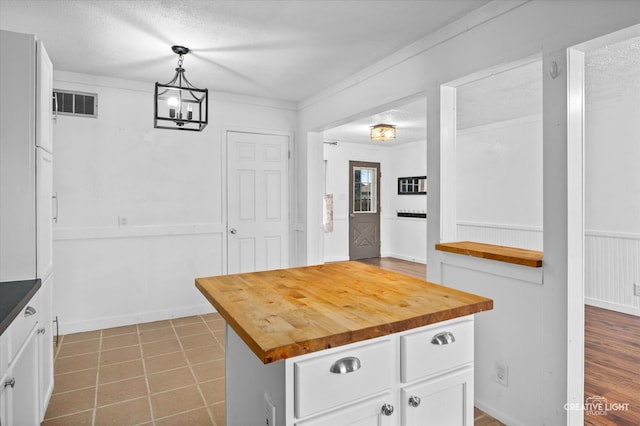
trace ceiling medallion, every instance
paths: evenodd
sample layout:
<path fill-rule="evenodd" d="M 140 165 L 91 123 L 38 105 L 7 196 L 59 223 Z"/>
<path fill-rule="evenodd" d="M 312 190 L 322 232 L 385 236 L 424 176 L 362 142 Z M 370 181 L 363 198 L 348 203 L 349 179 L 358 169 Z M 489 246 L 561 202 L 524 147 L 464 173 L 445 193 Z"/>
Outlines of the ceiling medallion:
<path fill-rule="evenodd" d="M 395 139 L 396 135 L 396 127 L 392 125 L 386 124 L 379 124 L 372 127 L 370 131 L 370 139 L 374 141 L 385 141 Z"/>
<path fill-rule="evenodd" d="M 208 89 L 199 89 L 192 85 L 186 77 L 185 70 L 182 66 L 184 56 L 189 52 L 189 48 L 182 46 L 172 46 L 173 52 L 178 55 L 178 66 L 171 81 L 165 84 L 155 83 L 154 128 L 199 131 L 203 130 L 208 122 Z"/>

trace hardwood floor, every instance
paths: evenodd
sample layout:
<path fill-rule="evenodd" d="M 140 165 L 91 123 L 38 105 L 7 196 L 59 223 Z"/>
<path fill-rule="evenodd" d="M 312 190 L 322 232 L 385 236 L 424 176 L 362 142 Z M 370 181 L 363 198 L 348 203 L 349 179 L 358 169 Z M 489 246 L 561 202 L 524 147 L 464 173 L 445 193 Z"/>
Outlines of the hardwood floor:
<path fill-rule="evenodd" d="M 585 306 L 585 425 L 640 425 L 640 317 L 620 313 L 591 306 Z M 599 412 L 590 412 L 598 401 L 608 404 L 610 409 Z"/>
<path fill-rule="evenodd" d="M 426 265 L 424 264 L 388 257 L 379 257 L 377 258 L 361 259 L 360 262 L 366 263 L 397 272 L 403 273 L 407 275 L 414 276 L 422 279 L 426 279 Z"/>

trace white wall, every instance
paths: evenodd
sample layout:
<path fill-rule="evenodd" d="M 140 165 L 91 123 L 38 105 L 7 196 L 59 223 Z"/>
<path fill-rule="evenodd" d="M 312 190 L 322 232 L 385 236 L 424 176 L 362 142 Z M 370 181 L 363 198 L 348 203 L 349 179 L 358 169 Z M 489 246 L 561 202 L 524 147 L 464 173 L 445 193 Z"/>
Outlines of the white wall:
<path fill-rule="evenodd" d="M 370 145 L 356 143 L 340 142 L 336 145 L 324 145 L 324 158 L 327 162 L 326 171 L 326 192 L 334 194 L 334 231 L 324 234 L 324 262 L 349 260 L 349 237 L 348 233 L 349 217 L 349 161 L 363 161 L 380 163 L 381 174 L 381 256 L 390 256 L 424 263 L 426 259 L 426 223 L 425 219 L 398 218 L 395 210 L 417 210 L 426 211 L 426 197 L 422 195 L 397 195 L 397 178 L 403 176 L 418 176 L 426 174 L 426 141 L 418 141 L 399 145 L 392 146 Z"/>
<path fill-rule="evenodd" d="M 316 133 L 327 126 L 418 94 L 427 95 L 427 174 L 429 178 L 427 250 L 428 279 L 463 286 L 469 290 L 496 299 L 495 310 L 479 314 L 476 328 L 478 335 L 493 333 L 503 342 L 501 348 L 478 342 L 476 356 L 484 365 L 476 372 L 476 402 L 480 401 L 494 416 L 511 424 L 564 424 L 575 414 L 566 412 L 563 405 L 568 401 L 581 401 L 580 386 L 568 386 L 568 365 L 582 362 L 568 358 L 568 331 L 580 326 L 567 321 L 569 293 L 568 280 L 567 105 L 567 47 L 636 24 L 640 18 L 640 9 L 634 1 L 550 1 L 535 0 L 527 2 L 493 2 L 433 35 L 402 50 L 301 104 L 299 128 L 300 159 L 307 162 L 308 172 L 301 174 L 300 192 L 307 197 L 307 204 L 301 205 L 300 213 L 306 220 L 306 263 L 322 262 L 321 198 L 324 184 L 315 171 L 323 169 Z M 544 268 L 533 270 L 435 251 L 440 235 L 440 171 L 440 85 L 479 71 L 532 56 L 541 54 L 543 74 L 543 194 Z M 530 377 L 537 378 L 525 387 L 518 385 L 497 389 L 490 387 L 488 366 L 506 355 L 502 348 L 508 348 L 510 358 L 515 359 L 510 369 L 510 380 L 520 384 Z M 446 265 L 452 263 L 465 273 L 448 273 Z M 554 62 L 561 74 L 554 79 L 549 72 Z M 515 308 L 526 302 L 527 315 Z M 494 331 L 482 320 L 502 326 Z M 521 338 L 511 341 L 510 337 L 517 332 Z"/>
<path fill-rule="evenodd" d="M 387 170 L 385 172 L 383 183 L 388 190 L 390 197 L 387 210 L 382 209 L 388 221 L 387 229 L 388 233 L 387 244 L 383 244 L 383 256 L 388 256 L 421 263 L 426 263 L 426 257 L 427 221 L 422 218 L 397 217 L 396 210 L 426 213 L 427 207 L 427 196 L 422 194 L 412 195 L 398 195 L 397 190 L 397 177 L 426 176 L 426 157 L 427 147 L 426 140 L 423 140 L 396 146 L 390 151 Z M 427 175 L 427 192 L 429 189 L 429 180 Z"/>
<path fill-rule="evenodd" d="M 458 130 L 456 140 L 457 233 L 456 240 L 467 240 L 537 250 L 542 250 L 542 116 L 529 116 L 520 118 Z"/>
<path fill-rule="evenodd" d="M 585 112 L 585 300 L 590 304 L 640 316 L 640 297 L 634 296 L 633 285 L 640 282 L 640 168 L 637 163 L 640 158 L 640 94 L 628 89 L 624 80 L 618 80 L 619 92 L 625 93 L 586 99 Z M 585 78 L 590 79 L 588 72 Z"/>
<path fill-rule="evenodd" d="M 98 115 L 97 119 L 59 115 L 54 130 L 54 191 L 58 192 L 59 218 L 54 231 L 54 258 L 56 278 L 54 309 L 60 320 L 61 333 L 66 333 L 195 314 L 213 309 L 195 288 L 194 278 L 225 273 L 226 178 L 225 173 L 226 129 L 293 131 L 297 114 L 291 105 L 267 100 L 210 92 L 209 123 L 203 132 L 188 132 L 153 129 L 153 83 L 134 82 L 65 72 L 55 72 L 53 88 L 98 93 Z"/>

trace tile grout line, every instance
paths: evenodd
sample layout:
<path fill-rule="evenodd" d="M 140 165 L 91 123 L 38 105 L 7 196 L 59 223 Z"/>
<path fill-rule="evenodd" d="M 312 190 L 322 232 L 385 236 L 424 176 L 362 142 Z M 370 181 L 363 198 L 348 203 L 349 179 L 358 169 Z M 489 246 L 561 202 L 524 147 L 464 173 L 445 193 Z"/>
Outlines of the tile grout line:
<path fill-rule="evenodd" d="M 213 426 L 217 426 L 217 421 L 216 423 L 215 417 L 213 413 L 213 409 L 208 405 L 205 397 L 200 387 L 200 383 L 195 375 L 193 371 L 191 362 L 187 359 L 188 364 L 196 381 L 196 384 L 204 400 L 206 409 L 213 424 Z M 206 320 L 200 315 L 200 319 L 204 322 L 206 327 L 217 343 L 217 344 L 221 346 L 213 330 L 209 326 Z M 226 377 L 226 370 L 225 375 Z M 225 398 L 226 401 L 226 395 Z M 186 353 L 185 356 L 186 358 Z"/>
<path fill-rule="evenodd" d="M 92 416 L 92 425 L 95 426 L 97 414 L 98 395 L 99 383 L 99 377 L 101 357 L 102 347 L 102 335 L 103 333 L 101 329 L 100 333 L 98 349 L 98 355 L 96 373 L 96 380 L 95 389 L 94 404 Z"/>
<path fill-rule="evenodd" d="M 155 426 L 155 416 L 152 402 L 151 397 L 151 391 L 149 381 L 149 376 L 147 370 L 143 345 L 142 342 L 141 331 L 138 323 L 136 326 L 137 333 L 138 335 L 141 358 L 146 386 L 147 390 L 147 398 L 149 405 L 150 412 L 151 418 L 151 424 Z"/>
<path fill-rule="evenodd" d="M 187 363 L 187 365 L 194 381 L 197 389 L 201 397 L 204 404 L 204 408 L 206 409 L 210 419 L 214 426 L 216 426 L 215 420 L 211 411 L 207 405 L 207 401 L 201 388 L 198 380 L 193 369 L 192 364 L 188 358 L 181 339 L 176 330 L 173 321 L 171 321 L 171 325 L 175 332 L 184 357 Z M 202 317 L 199 314 L 198 317 L 204 324 L 205 322 L 205 327 L 209 330 L 208 326 Z"/>

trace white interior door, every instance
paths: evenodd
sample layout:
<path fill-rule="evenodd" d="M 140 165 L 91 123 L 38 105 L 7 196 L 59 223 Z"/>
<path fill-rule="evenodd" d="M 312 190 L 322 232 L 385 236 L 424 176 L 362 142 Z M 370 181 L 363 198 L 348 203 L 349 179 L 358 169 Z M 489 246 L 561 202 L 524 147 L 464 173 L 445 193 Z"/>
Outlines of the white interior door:
<path fill-rule="evenodd" d="M 227 185 L 228 190 L 227 243 L 228 248 L 227 269 L 229 274 L 284 268 L 288 267 L 289 251 L 289 204 L 288 181 L 288 148 L 289 140 L 288 136 L 228 131 L 227 136 L 227 154 L 228 162 Z"/>

